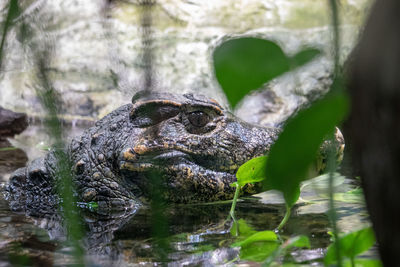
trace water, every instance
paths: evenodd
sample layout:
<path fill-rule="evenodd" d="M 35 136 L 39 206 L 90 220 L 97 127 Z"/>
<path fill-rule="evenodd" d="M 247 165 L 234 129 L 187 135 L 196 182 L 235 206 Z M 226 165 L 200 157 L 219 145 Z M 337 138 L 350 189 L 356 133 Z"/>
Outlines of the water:
<path fill-rule="evenodd" d="M 231 223 L 225 221 L 229 213 L 230 202 L 189 205 L 168 205 L 165 210 L 168 225 L 170 249 L 167 254 L 169 266 L 212 266 L 232 261 L 231 265 L 239 263 L 250 263 L 243 260 L 238 261 L 239 249 L 230 247 L 235 240 L 230 231 Z M 89 265 L 104 266 L 153 265 L 158 261 L 157 252 L 154 248 L 154 241 L 151 234 L 152 230 L 151 213 L 148 207 L 144 206 L 135 212 L 114 214 L 107 216 L 99 216 L 83 209 L 80 215 L 84 220 L 84 227 L 87 231 L 84 244 L 87 255 L 86 260 Z M 58 214 L 50 214 L 43 218 L 34 218 L 12 212 L 8 208 L 6 201 L 0 196 L 0 266 L 9 266 L 13 264 L 48 265 L 64 266 L 73 263 L 70 247 L 65 242 L 65 232 Z M 315 182 L 304 184 L 301 199 L 295 207 L 292 216 L 281 234 L 282 238 L 303 234 L 310 238 L 311 249 L 298 249 L 291 253 L 292 261 L 320 265 L 326 248 L 330 244 L 329 225 L 327 214 L 327 201 L 322 188 L 323 184 Z M 284 206 L 281 196 L 275 192 L 269 192 L 239 201 L 236 215 L 237 219 L 243 219 L 255 230 L 272 230 L 278 225 L 284 214 Z M 355 230 L 369 224 L 362 200 L 355 198 L 346 198 L 344 193 L 355 188 L 354 180 L 346 179 L 338 179 L 336 201 L 339 217 L 339 228 L 345 232 Z M 14 145 L 24 150 L 30 161 L 44 154 L 51 142 L 40 124 L 32 124 L 25 132 L 10 141 Z M 87 126 L 72 126 L 65 125 L 67 139 L 82 132 Z M 366 256 L 374 258 L 376 252 L 370 251 Z M 4 173 L 2 178 L 6 180 L 9 174 Z"/>

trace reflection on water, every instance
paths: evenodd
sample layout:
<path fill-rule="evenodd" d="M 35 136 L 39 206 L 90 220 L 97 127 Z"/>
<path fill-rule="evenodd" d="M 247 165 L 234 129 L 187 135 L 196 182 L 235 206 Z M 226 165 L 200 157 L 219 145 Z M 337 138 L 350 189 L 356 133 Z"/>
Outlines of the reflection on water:
<path fill-rule="evenodd" d="M 31 123 L 25 131 L 11 139 L 8 140 L 9 145 L 18 149 L 15 150 L 0 152 L 0 181 L 7 181 L 11 172 L 20 167 L 22 167 L 29 162 L 37 158 L 42 157 L 47 153 L 52 143 L 52 141 L 39 121 Z M 63 126 L 65 139 L 67 144 L 74 136 L 81 134 L 85 128 L 87 128 L 94 123 L 88 120 L 87 122 L 78 124 L 66 123 Z M 6 168 L 5 165 L 12 165 L 11 167 Z"/>
<path fill-rule="evenodd" d="M 13 171 L 18 168 L 23 167 L 25 166 L 28 160 L 28 158 L 25 152 L 21 149 L 15 147 L 7 140 L 2 140 L 0 137 L 0 181 L 5 180 L 4 176 L 6 176 Z"/>
<path fill-rule="evenodd" d="M 165 212 L 169 225 L 169 242 L 171 249 L 168 256 L 170 266 L 179 266 L 185 263 L 189 263 L 193 266 L 201 265 L 212 266 L 233 260 L 238 256 L 239 252 L 238 248 L 229 248 L 234 240 L 229 231 L 230 223 L 226 223 L 225 220 L 230 208 L 230 203 L 217 203 L 205 205 L 170 205 Z M 151 232 L 152 223 L 150 218 L 151 214 L 148 208 L 144 207 L 131 214 L 120 213 L 108 216 L 101 216 L 82 210 L 87 235 L 84 243 L 86 248 L 88 263 L 104 266 L 123 266 L 134 263 L 154 263 L 156 259 Z M 4 255 L 0 259 L 4 263 L 21 257 L 32 263 L 43 263 L 61 265 L 69 263 L 73 260 L 69 253 L 68 247 L 61 248 L 59 244 L 64 241 L 64 229 L 57 214 L 48 215 L 44 218 L 30 218 L 23 215 L 10 212 L 5 201 L 0 199 L 0 255 Z M 315 261 L 320 262 L 326 247 L 330 244 L 328 233 L 329 226 L 327 217 L 325 213 L 318 213 L 304 214 L 298 213 L 292 217 L 282 234 L 283 238 L 295 235 L 304 234 L 310 237 L 311 249 L 297 250 L 292 255 L 296 261 L 303 262 Z M 237 204 L 237 218 L 244 218 L 248 224 L 256 230 L 274 229 L 279 223 L 284 213 L 284 204 L 264 204 L 255 199 L 248 199 Z M 347 216 L 357 216 L 351 209 L 347 209 Z"/>
<path fill-rule="evenodd" d="M 211 266 L 235 259 L 239 252 L 238 248 L 229 248 L 234 241 L 229 231 L 230 223 L 224 223 L 230 208 L 230 203 L 216 204 L 203 205 L 172 205 L 165 211 L 169 224 L 171 250 L 168 257 L 172 266 L 178 266 L 185 263 Z M 148 209 L 144 208 L 139 210 L 134 214 L 116 214 L 112 216 L 100 216 L 84 211 L 82 213 L 87 231 L 85 242 L 88 263 L 105 266 L 116 265 L 124 265 L 130 263 L 151 263 L 156 260 L 151 237 L 151 226 L 150 213 Z M 4 263 L 11 261 L 19 257 L 31 263 L 37 263 L 63 265 L 72 261 L 68 248 L 61 249 L 59 245 L 64 239 L 64 230 L 57 215 L 46 215 L 46 218 L 30 218 L 8 211 L 6 202 L 2 199 L 0 203 L 0 251 L 2 256 L 0 260 Z M 283 213 L 283 205 L 266 205 L 254 200 L 247 200 L 238 204 L 237 217 L 246 219 L 247 223 L 257 230 L 272 229 L 278 225 Z M 328 228 L 327 216 L 323 214 L 313 215 L 296 215 L 296 225 L 301 225 L 301 231 L 294 231 L 290 225 L 283 235 L 288 236 L 295 234 L 304 233 L 312 237 L 312 249 L 307 251 L 309 257 L 298 252 L 298 257 L 313 259 L 318 251 L 322 251 L 329 244 L 329 238 L 326 232 Z"/>
<path fill-rule="evenodd" d="M 204 205 L 170 205 L 165 212 L 169 225 L 169 241 L 171 249 L 168 256 L 170 266 L 179 266 L 185 263 L 189 263 L 193 266 L 201 265 L 212 266 L 233 260 L 238 256 L 239 252 L 238 248 L 229 248 L 234 240 L 229 231 L 230 223 L 226 223 L 225 220 L 230 208 L 230 203 L 217 203 Z M 156 261 L 155 252 L 152 245 L 150 210 L 144 207 L 135 213 L 129 214 L 121 213 L 108 216 L 101 216 L 82 210 L 87 235 L 85 241 L 88 263 L 103 266 L 152 263 Z M 72 259 L 68 248 L 62 248 L 58 245 L 64 241 L 64 230 L 57 214 L 49 215 L 44 218 L 30 218 L 23 215 L 10 212 L 5 201 L 0 199 L 0 260 L 5 263 L 21 257 L 31 263 L 53 264 L 60 265 L 71 263 Z M 329 227 L 327 217 L 325 213 L 298 214 L 292 217 L 282 234 L 283 238 L 295 235 L 304 234 L 310 237 L 311 249 L 297 250 L 292 255 L 296 261 L 305 262 L 315 261 L 320 262 L 326 248 L 330 242 L 328 233 Z M 237 212 L 237 217 L 245 219 L 248 224 L 256 230 L 274 229 L 279 223 L 284 212 L 284 204 L 263 204 L 256 199 L 248 199 L 238 203 Z M 350 208 L 345 216 L 356 216 Z"/>
<path fill-rule="evenodd" d="M 239 249 L 230 247 L 234 240 L 230 233 L 230 223 L 225 221 L 230 209 L 230 203 L 215 203 L 211 204 L 183 205 L 169 205 L 164 212 L 168 221 L 170 250 L 168 256 L 170 266 L 179 266 L 188 264 L 192 266 L 212 266 L 229 262 L 238 263 Z M 107 266 L 125 266 L 131 264 L 146 264 L 153 265 L 157 260 L 156 251 L 153 247 L 151 213 L 148 207 L 144 206 L 130 213 L 120 213 L 104 216 L 97 215 L 85 210 L 80 211 L 87 234 L 84 243 L 87 253 L 87 263 L 92 265 Z M 42 218 L 34 218 L 10 212 L 1 194 L 0 203 L 0 265 L 20 264 L 37 265 L 67 265 L 73 263 L 70 248 L 65 243 L 65 230 L 62 225 L 62 221 L 57 213 L 47 214 Z M 305 185 L 300 200 L 294 209 L 292 217 L 280 236 L 285 238 L 295 235 L 306 234 L 310 239 L 312 248 L 293 251 L 292 256 L 296 262 L 308 263 L 313 262 L 320 266 L 326 248 L 330 243 L 328 218 L 326 214 L 327 202 L 317 186 Z M 279 223 L 284 213 L 284 205 L 280 196 L 273 192 L 269 192 L 238 202 L 236 218 L 243 219 L 256 230 L 274 229 Z M 10 141 L 15 146 L 25 151 L 30 160 L 43 155 L 52 142 L 40 125 L 32 125 L 23 133 Z M 362 203 L 347 203 L 338 201 L 339 225 L 342 231 L 350 231 L 368 223 Z M 86 127 L 64 125 L 67 140 L 81 133 Z M 354 187 L 347 178 L 335 188 L 344 193 Z"/>

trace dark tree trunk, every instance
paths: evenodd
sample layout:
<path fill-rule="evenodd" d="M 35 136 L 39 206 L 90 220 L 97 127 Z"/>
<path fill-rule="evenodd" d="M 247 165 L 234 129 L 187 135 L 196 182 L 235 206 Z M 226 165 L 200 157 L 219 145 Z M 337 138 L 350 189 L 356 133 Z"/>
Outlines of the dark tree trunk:
<path fill-rule="evenodd" d="M 376 234 L 381 257 L 385 266 L 400 266 L 400 113 L 400 0 L 378 0 L 373 8 L 360 42 L 354 51 L 350 60 L 349 69 L 349 88 L 352 100 L 352 108 L 347 130 L 350 142 L 353 163 L 360 172 L 365 193 L 367 205 Z"/>

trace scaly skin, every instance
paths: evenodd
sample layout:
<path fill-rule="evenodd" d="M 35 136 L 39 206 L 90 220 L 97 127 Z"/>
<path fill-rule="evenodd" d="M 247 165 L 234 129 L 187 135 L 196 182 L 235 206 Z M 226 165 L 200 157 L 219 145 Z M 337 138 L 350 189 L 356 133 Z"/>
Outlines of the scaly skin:
<path fill-rule="evenodd" d="M 124 105 L 106 116 L 81 135 L 73 140 L 67 150 L 73 165 L 72 169 L 78 200 L 85 202 L 97 202 L 100 210 L 119 210 L 137 206 L 138 198 L 145 199 L 149 196 L 150 186 L 149 174 L 157 171 L 161 177 L 166 200 L 182 203 L 231 199 L 235 190 L 228 185 L 236 180 L 235 173 L 240 165 L 252 158 L 267 153 L 279 134 L 280 129 L 260 127 L 241 121 L 229 112 L 224 110 L 216 101 L 202 96 L 186 95 L 175 95 L 164 93 L 153 93 L 149 95 L 139 93 L 133 99 L 133 104 Z M 45 158 L 34 161 L 27 167 L 17 170 L 12 176 L 6 188 L 6 196 L 13 210 L 24 210 L 30 213 L 42 213 L 55 208 L 58 203 L 55 187 L 57 180 L 55 176 L 55 156 L 50 152 Z M 256 193 L 256 188 L 247 186 L 244 193 Z"/>

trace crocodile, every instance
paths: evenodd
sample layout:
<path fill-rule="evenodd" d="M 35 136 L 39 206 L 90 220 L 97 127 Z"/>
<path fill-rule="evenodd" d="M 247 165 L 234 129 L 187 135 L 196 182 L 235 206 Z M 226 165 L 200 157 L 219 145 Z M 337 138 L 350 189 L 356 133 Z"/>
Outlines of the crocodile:
<path fill-rule="evenodd" d="M 212 99 L 201 95 L 139 92 L 132 99 L 132 103 L 124 105 L 102 118 L 80 136 L 73 139 L 66 150 L 70 162 L 77 199 L 81 203 L 95 203 L 101 211 L 129 209 L 149 199 L 154 181 L 153 176 L 161 180 L 163 198 L 168 201 L 179 203 L 208 202 L 233 198 L 235 189 L 229 185 L 236 181 L 235 174 L 239 166 L 252 158 L 268 153 L 280 132 L 279 128 L 254 125 L 241 120 Z M 54 208 L 59 202 L 55 185 L 59 182 L 56 173 L 56 152 L 50 152 L 45 157 L 32 161 L 29 165 L 14 172 L 5 188 L 5 194 L 12 210 L 31 212 L 41 210 L 43 206 Z M 243 194 L 255 194 L 261 189 L 256 185 L 248 185 L 243 189 Z"/>

